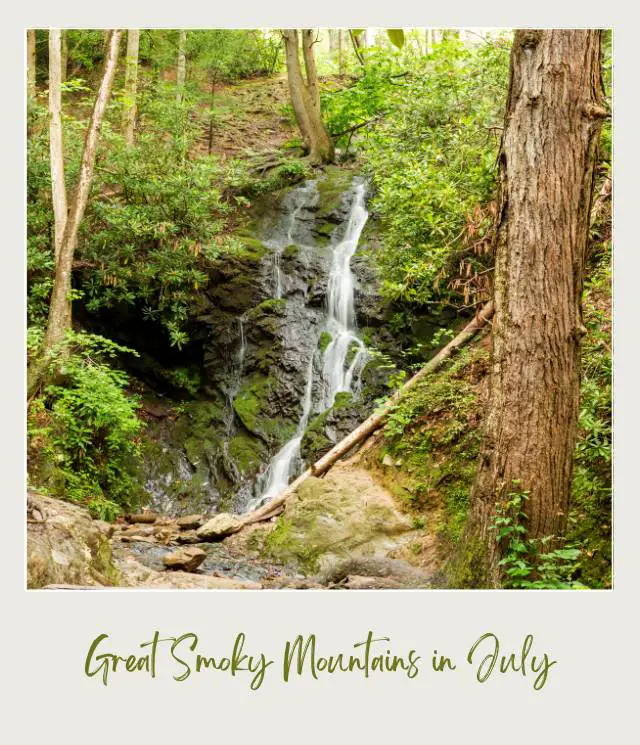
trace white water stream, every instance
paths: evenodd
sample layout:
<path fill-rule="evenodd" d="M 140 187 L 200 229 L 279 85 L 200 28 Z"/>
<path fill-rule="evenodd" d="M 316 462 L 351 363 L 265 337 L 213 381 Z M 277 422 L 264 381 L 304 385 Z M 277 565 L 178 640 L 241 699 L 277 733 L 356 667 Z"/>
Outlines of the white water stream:
<path fill-rule="evenodd" d="M 295 235 L 298 219 L 302 210 L 306 207 L 312 206 L 317 202 L 319 195 L 315 181 L 308 181 L 302 186 L 289 192 L 285 198 L 283 206 L 286 210 L 286 215 L 279 233 L 274 238 L 264 244 L 274 249 L 274 298 L 281 299 L 283 291 L 282 282 L 281 260 L 284 249 L 295 242 Z"/>
<path fill-rule="evenodd" d="M 325 329 L 332 337 L 323 355 L 322 378 L 323 395 L 320 410 L 324 411 L 332 406 L 338 392 L 357 392 L 360 384 L 360 375 L 367 360 L 367 349 L 357 334 L 354 304 L 354 278 L 350 264 L 368 217 L 365 202 L 366 189 L 364 183 L 358 182 L 354 187 L 352 203 L 344 235 L 333 247 L 332 260 L 327 289 L 327 317 Z M 258 484 L 261 493 L 246 508 L 250 510 L 276 497 L 288 484 L 300 466 L 300 447 L 313 405 L 314 366 L 312 357 L 309 363 L 300 419 L 294 436 L 276 453 Z M 282 290 L 279 257 L 284 247 L 292 243 L 299 211 L 318 193 L 313 181 L 295 192 L 293 207 L 285 236 L 285 243 L 277 242 L 275 265 L 276 272 L 275 295 L 280 298 Z"/>
<path fill-rule="evenodd" d="M 343 239 L 334 248 L 327 292 L 328 318 L 326 329 L 331 336 L 331 341 L 325 350 L 323 364 L 324 398 L 323 408 L 328 410 L 334 403 L 337 392 L 353 391 L 354 380 L 359 383 L 359 376 L 366 361 L 366 347 L 356 332 L 356 323 L 354 305 L 354 276 L 350 267 L 350 261 L 357 248 L 360 236 L 368 218 L 365 203 L 365 183 L 358 183 L 355 188 L 353 203 Z"/>

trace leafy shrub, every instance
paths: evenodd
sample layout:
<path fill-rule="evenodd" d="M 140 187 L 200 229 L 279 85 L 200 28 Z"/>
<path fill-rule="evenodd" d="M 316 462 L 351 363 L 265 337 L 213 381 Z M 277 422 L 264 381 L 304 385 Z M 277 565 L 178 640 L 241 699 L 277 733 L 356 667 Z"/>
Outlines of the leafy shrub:
<path fill-rule="evenodd" d="M 527 516 L 523 507 L 528 497 L 528 492 L 514 491 L 508 495 L 507 499 L 497 504 L 495 517 L 491 528 L 495 533 L 495 540 L 503 544 L 502 558 L 499 562 L 503 575 L 502 586 L 508 589 L 581 589 L 586 586 L 572 578 L 580 566 L 579 560 L 581 553 L 580 549 L 573 546 L 569 546 L 545 551 L 545 546 L 554 539 L 552 535 L 539 540 L 526 538 L 526 525 Z"/>
<path fill-rule="evenodd" d="M 136 508 L 143 496 L 139 474 L 141 462 L 140 438 L 141 421 L 137 417 L 137 399 L 126 394 L 127 376 L 107 363 L 117 355 L 131 351 L 99 336 L 69 333 L 52 359 L 51 366 L 55 372 L 54 383 L 46 387 L 42 396 L 31 403 L 28 416 L 30 474 L 40 486 L 46 486 L 56 495 L 84 503 L 99 517 L 112 520 L 122 508 Z M 32 349 L 38 341 L 37 334 L 31 334 Z"/>
<path fill-rule="evenodd" d="M 452 37 L 436 45 L 432 55 L 412 60 L 411 67 L 405 67 L 402 56 L 383 52 L 368 60 L 366 72 L 353 87 L 325 97 L 325 109 L 331 131 L 338 133 L 367 119 L 381 118 L 374 127 L 361 129 L 364 134 L 361 144 L 365 167 L 375 192 L 370 205 L 381 221 L 382 245 L 376 256 L 385 297 L 411 306 L 452 299 L 451 281 L 456 275 L 461 257 L 467 259 L 472 277 L 485 272 L 491 265 L 486 238 L 491 222 L 491 211 L 483 208 L 495 198 L 496 165 L 507 84 L 509 45 L 502 36 L 475 46 L 464 45 Z M 469 302 L 469 283 L 466 277 L 455 292 L 455 303 Z"/>

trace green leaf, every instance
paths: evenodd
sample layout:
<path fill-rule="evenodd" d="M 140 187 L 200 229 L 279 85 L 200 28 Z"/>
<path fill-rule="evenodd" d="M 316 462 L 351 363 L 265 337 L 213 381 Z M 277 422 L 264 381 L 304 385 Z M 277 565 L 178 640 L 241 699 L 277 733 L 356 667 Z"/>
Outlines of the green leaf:
<path fill-rule="evenodd" d="M 387 34 L 391 43 L 399 49 L 403 48 L 405 41 L 405 37 L 403 29 L 387 29 Z"/>

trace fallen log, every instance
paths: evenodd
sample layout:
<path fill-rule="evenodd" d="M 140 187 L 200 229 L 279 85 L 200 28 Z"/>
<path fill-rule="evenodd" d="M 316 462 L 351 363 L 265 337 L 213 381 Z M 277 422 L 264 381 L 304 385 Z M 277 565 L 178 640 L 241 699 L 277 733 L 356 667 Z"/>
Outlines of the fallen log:
<path fill-rule="evenodd" d="M 400 398 L 427 376 L 436 370 L 456 351 L 472 339 L 490 320 L 494 312 L 493 302 L 489 302 L 459 334 L 438 353 L 379 409 L 297 478 L 276 497 L 269 502 L 246 514 L 243 526 L 270 519 L 282 511 L 286 501 L 309 476 L 321 476 L 356 445 L 362 442 L 383 425 Z"/>

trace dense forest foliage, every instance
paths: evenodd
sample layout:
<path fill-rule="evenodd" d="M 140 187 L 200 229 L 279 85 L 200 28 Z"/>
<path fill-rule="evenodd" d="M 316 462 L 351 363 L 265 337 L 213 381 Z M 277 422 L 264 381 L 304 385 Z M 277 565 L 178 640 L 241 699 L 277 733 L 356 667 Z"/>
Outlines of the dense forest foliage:
<path fill-rule="evenodd" d="M 109 521 L 144 508 L 150 502 L 149 467 L 168 447 L 155 431 L 158 405 L 167 428 L 186 428 L 182 446 L 199 478 L 198 460 L 220 456 L 227 481 L 254 474 L 282 447 L 299 430 L 306 466 L 329 449 L 331 427 L 345 435 L 385 402 L 493 298 L 497 226 L 502 216 L 500 154 L 504 144 L 514 33 L 315 29 L 287 39 L 277 30 L 141 30 L 133 64 L 124 40 L 115 48 L 114 76 L 91 167 L 87 171 L 87 136 L 114 42 L 103 30 L 66 30 L 56 51 L 46 30 L 31 32 L 27 134 L 27 336 L 30 385 L 27 413 L 29 489 L 86 505 L 95 517 Z M 242 368 L 244 346 L 207 362 L 203 323 L 218 324 L 212 335 L 224 337 L 221 312 L 237 315 L 242 345 L 250 320 L 266 333 L 294 301 L 285 293 L 242 306 L 243 276 L 261 272 L 272 254 L 256 236 L 256 224 L 297 186 L 317 181 L 321 192 L 314 219 L 329 221 L 318 245 L 336 228 L 339 199 L 325 184 L 346 177 L 366 182 L 369 219 L 353 261 L 359 268 L 356 308 L 363 346 L 362 391 L 339 392 L 327 410 L 313 409 L 261 434 L 248 446 L 224 418 L 225 394 L 243 433 L 265 409 L 258 395 L 272 384 L 274 352 L 262 351 L 262 367 L 232 395 L 211 378 L 206 365 Z M 606 115 L 592 156 L 594 188 L 584 272 L 580 399 L 569 510 L 561 534 L 530 535 L 527 529 L 529 489 L 515 483 L 498 503 L 490 527 L 499 549 L 499 583 L 512 588 L 610 587 L 611 578 L 611 121 Z M 481 449 L 491 354 L 485 330 L 477 341 L 393 403 L 382 436 L 364 456 L 367 467 L 391 494 L 417 534 L 406 551 L 419 567 L 426 539 L 437 536 L 442 581 L 456 587 L 478 584 L 461 555 L 474 548 L 466 528 Z M 89 192 L 72 241 L 68 299 L 71 320 L 60 341 L 50 345 L 55 287 L 62 279 L 58 246 L 71 238 L 69 225 L 57 232 L 53 172 L 51 53 L 61 52 L 63 179 L 71 216 L 84 174 L 90 173 Z M 259 549 L 268 560 L 318 570 L 313 546 L 292 540 L 296 517 L 281 516 Z M 602 33 L 602 77 L 607 101 L 611 89 L 610 34 Z M 317 342 L 320 355 L 332 339 L 325 329 Z M 294 244 L 277 261 L 297 261 Z M 349 367 L 360 349 L 353 344 L 345 359 Z M 212 434 L 214 425 L 228 434 L 224 444 Z M 329 138 L 330 151 L 317 146 L 316 136 Z M 299 82 L 293 77 L 291 55 L 296 56 Z M 201 488 L 190 475 L 185 491 Z"/>

